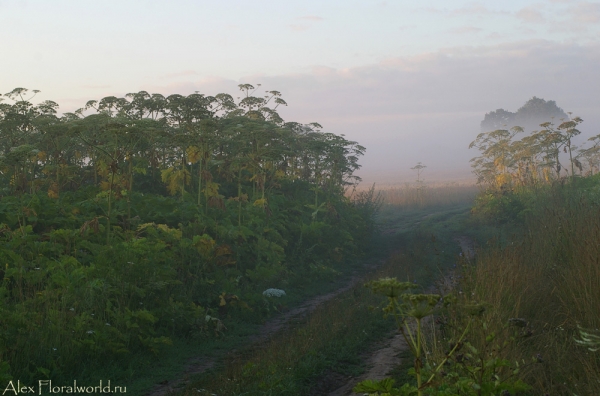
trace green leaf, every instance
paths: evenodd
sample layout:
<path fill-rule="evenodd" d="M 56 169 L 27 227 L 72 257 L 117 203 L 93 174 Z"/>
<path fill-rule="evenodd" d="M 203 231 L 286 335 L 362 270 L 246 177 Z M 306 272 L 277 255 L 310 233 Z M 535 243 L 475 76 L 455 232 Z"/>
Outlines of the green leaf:
<path fill-rule="evenodd" d="M 394 389 L 393 386 L 396 381 L 390 378 L 386 378 L 380 381 L 372 380 L 367 380 L 363 381 L 356 385 L 353 389 L 354 392 L 390 392 Z"/>

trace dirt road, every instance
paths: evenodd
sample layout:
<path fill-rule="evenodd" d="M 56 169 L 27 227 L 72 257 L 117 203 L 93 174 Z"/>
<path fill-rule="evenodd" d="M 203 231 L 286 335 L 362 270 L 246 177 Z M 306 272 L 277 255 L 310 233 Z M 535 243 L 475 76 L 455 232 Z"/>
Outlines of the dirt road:
<path fill-rule="evenodd" d="M 410 349 L 403 336 L 398 333 L 387 340 L 366 358 L 368 370 L 362 375 L 356 378 L 347 378 L 345 383 L 341 386 L 333 391 L 325 394 L 329 396 L 348 396 L 357 395 L 352 390 L 358 383 L 367 379 L 377 380 L 381 380 L 387 377 L 389 372 L 402 363 L 401 355 Z M 437 293 L 441 291 L 444 294 L 451 290 L 455 283 L 454 273 L 449 273 L 444 278 L 439 280 L 436 284 L 424 292 L 429 293 Z M 460 246 L 462 251 L 462 255 L 469 260 L 473 259 L 475 255 L 475 246 L 473 240 L 466 236 L 459 236 L 454 239 Z"/>
<path fill-rule="evenodd" d="M 353 395 L 352 388 L 359 382 L 365 379 L 384 379 L 389 371 L 402 362 L 399 355 L 408 348 L 402 335 L 396 334 L 381 344 L 375 351 L 365 358 L 369 369 L 360 378 L 348 378 L 341 376 L 337 373 L 331 373 L 332 377 L 326 383 L 323 392 L 316 390 L 315 395 L 323 395 L 338 396 Z M 246 343 L 247 347 L 256 347 L 284 328 L 292 322 L 309 314 L 322 304 L 357 285 L 364 277 L 356 274 L 349 279 L 345 285 L 332 292 L 311 298 L 299 306 L 266 322 L 257 334 L 248 338 Z M 179 378 L 156 385 L 146 396 L 164 396 L 175 390 L 183 388 L 194 375 L 202 373 L 214 366 L 215 362 L 214 358 L 199 356 L 188 361 L 184 371 Z M 461 247 L 464 256 L 469 259 L 473 257 L 475 252 L 472 241 L 468 237 L 460 236 L 454 239 Z M 365 266 L 366 270 L 374 270 L 383 264 L 384 260 Z M 383 232 L 394 231 L 394 226 Z M 420 223 L 421 219 L 412 226 Z M 336 390 L 330 392 L 331 388 Z"/>

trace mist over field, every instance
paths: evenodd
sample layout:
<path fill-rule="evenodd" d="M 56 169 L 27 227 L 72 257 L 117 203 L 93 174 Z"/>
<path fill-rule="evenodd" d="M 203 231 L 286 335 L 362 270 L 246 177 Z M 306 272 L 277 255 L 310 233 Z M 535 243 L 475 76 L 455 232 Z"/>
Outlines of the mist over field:
<path fill-rule="evenodd" d="M 367 148 L 359 174 L 366 184 L 401 184 L 415 179 L 410 168 L 420 161 L 428 166 L 424 178 L 429 182 L 474 180 L 468 161 L 478 153 L 466 148 L 479 132 L 484 115 L 501 108 L 513 112 L 533 97 L 555 101 L 564 111 L 583 118 L 581 141 L 600 132 L 600 103 L 596 97 L 600 87 L 596 66 L 600 63 L 599 28 L 600 4 L 589 1 L 504 2 L 500 4 L 461 1 L 397 2 L 374 1 L 278 3 L 265 0 L 259 8 L 235 1 L 229 7 L 200 2 L 179 1 L 168 5 L 159 2 L 131 3 L 106 2 L 92 13 L 92 2 L 70 2 L 4 1 L 0 3 L 0 32 L 11 39 L 4 48 L 8 61 L 1 64 L 0 91 L 4 93 L 18 87 L 41 90 L 39 100 L 55 100 L 63 113 L 81 107 L 89 100 L 141 91 L 152 93 L 188 95 L 196 91 L 210 96 L 222 92 L 239 96 L 238 83 L 262 84 L 257 94 L 265 90 L 279 90 L 289 106 L 277 109 L 284 120 L 303 123 L 318 122 L 328 131 L 356 141 Z"/>

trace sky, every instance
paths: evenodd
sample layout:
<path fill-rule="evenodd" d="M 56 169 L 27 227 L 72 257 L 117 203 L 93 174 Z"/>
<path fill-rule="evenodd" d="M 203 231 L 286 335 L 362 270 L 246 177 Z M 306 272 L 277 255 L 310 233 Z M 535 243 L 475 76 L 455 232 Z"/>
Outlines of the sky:
<path fill-rule="evenodd" d="M 485 113 L 501 108 L 514 112 L 533 96 L 555 101 L 559 107 L 583 118 L 581 141 L 600 132 L 600 1 L 560 0 L 531 1 L 379 0 L 306 0 L 298 1 L 224 0 L 220 1 L 56 0 L 50 1 L 0 0 L 0 94 L 18 87 L 41 90 L 35 100 L 54 100 L 65 113 L 83 107 L 88 100 L 144 90 L 153 93 L 186 95 L 197 91 L 211 96 L 223 92 L 238 96 L 238 83 L 262 84 L 260 89 L 280 91 L 288 106 L 277 110 L 286 121 L 321 123 L 325 131 L 343 135 L 367 148 L 359 174 L 367 184 L 392 185 L 415 181 L 416 176 L 410 169 L 419 161 L 427 166 L 423 176 L 427 182 L 472 180 L 469 159 L 479 154 L 467 147 L 480 131 L 479 125 Z"/>

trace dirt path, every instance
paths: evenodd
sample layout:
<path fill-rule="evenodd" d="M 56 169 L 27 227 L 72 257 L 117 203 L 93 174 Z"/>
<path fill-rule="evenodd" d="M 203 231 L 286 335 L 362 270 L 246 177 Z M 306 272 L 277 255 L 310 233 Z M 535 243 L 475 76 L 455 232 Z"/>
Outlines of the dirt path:
<path fill-rule="evenodd" d="M 356 286 L 364 277 L 356 274 L 349 279 L 346 285 L 327 294 L 317 296 L 309 300 L 298 307 L 287 312 L 268 321 L 262 327 L 259 333 L 249 338 L 249 342 L 256 343 L 264 341 L 283 328 L 294 319 L 301 318 L 313 311 L 321 304 Z M 364 267 L 367 272 L 377 268 L 383 264 L 386 260 L 382 260 L 374 264 L 368 265 Z"/>
<path fill-rule="evenodd" d="M 313 311 L 320 305 L 357 285 L 363 277 L 355 273 L 344 286 L 326 294 L 316 296 L 308 300 L 299 306 L 287 312 L 276 317 L 272 318 L 265 323 L 257 334 L 249 337 L 246 344 L 249 347 L 254 347 L 267 340 L 276 333 L 284 328 L 293 321 L 304 317 Z M 155 386 L 146 396 L 163 396 L 167 395 L 174 390 L 183 388 L 189 381 L 192 376 L 200 374 L 214 366 L 216 359 L 199 356 L 189 360 L 186 365 L 184 371 L 180 377 L 171 381 L 165 381 Z M 382 260 L 368 265 L 364 267 L 366 273 L 370 270 L 376 269 L 386 261 Z M 229 353 L 235 353 L 234 350 Z"/>
<path fill-rule="evenodd" d="M 466 236 L 459 236 L 453 239 L 460 245 L 462 251 L 462 255 L 468 260 L 472 260 L 474 258 L 475 254 L 475 246 L 474 241 L 470 238 Z"/>
<path fill-rule="evenodd" d="M 347 379 L 346 383 L 332 392 L 328 393 L 328 396 L 347 396 L 356 395 L 352 390 L 356 384 L 366 379 L 381 380 L 387 377 L 389 372 L 400 364 L 402 360 L 399 355 L 408 350 L 409 347 L 401 334 L 395 334 L 392 338 L 388 340 L 367 358 L 368 371 L 356 378 L 351 378 Z"/>
<path fill-rule="evenodd" d="M 367 379 L 377 380 L 381 380 L 387 377 L 389 372 L 402 363 L 400 355 L 409 350 L 409 347 L 401 334 L 395 334 L 392 338 L 385 340 L 384 344 L 379 346 L 371 355 L 366 358 L 368 370 L 363 374 L 356 378 L 347 378 L 344 384 L 332 392 L 327 393 L 328 396 L 350 396 L 357 395 L 352 390 L 356 384 Z M 451 290 L 455 284 L 455 279 L 454 274 L 450 273 L 427 290 L 426 293 L 436 293 L 441 292 L 444 294 Z M 459 236 L 453 239 L 461 246 L 462 254 L 467 260 L 472 260 L 475 255 L 475 246 L 473 240 L 466 236 Z"/>
<path fill-rule="evenodd" d="M 397 366 L 401 361 L 398 355 L 408 348 L 402 336 L 398 334 L 387 340 L 372 354 L 367 358 L 369 369 L 361 378 L 332 378 L 334 392 L 328 394 L 332 396 L 353 395 L 351 389 L 358 382 L 368 378 L 373 379 L 381 379 L 385 378 L 390 369 Z M 320 305 L 357 285 L 364 277 L 355 273 L 344 286 L 329 293 L 311 298 L 299 306 L 267 321 L 256 335 L 250 336 L 245 344 L 248 348 L 256 347 L 297 319 L 304 317 L 313 311 Z M 183 372 L 179 378 L 169 381 L 164 381 L 156 386 L 144 396 L 165 396 L 175 390 L 183 388 L 194 375 L 201 374 L 215 365 L 216 359 L 204 356 L 200 356 L 189 360 L 186 365 Z M 474 253 L 473 245 L 469 238 L 460 236 L 454 239 L 461 245 L 464 255 L 468 258 L 473 257 Z M 386 260 L 382 260 L 365 266 L 365 273 L 382 265 Z M 397 225 L 393 225 L 386 230 L 383 230 L 383 234 L 395 233 Z M 413 225 L 413 226 L 433 214 L 428 214 Z M 235 349 L 229 353 L 235 353 Z M 331 373 L 335 376 L 338 373 Z M 338 388 L 340 384 L 344 385 Z"/>

